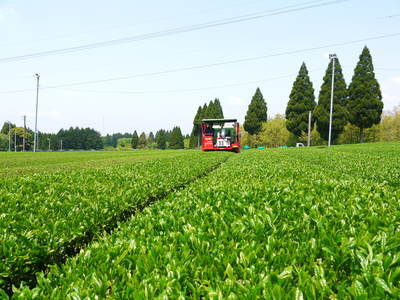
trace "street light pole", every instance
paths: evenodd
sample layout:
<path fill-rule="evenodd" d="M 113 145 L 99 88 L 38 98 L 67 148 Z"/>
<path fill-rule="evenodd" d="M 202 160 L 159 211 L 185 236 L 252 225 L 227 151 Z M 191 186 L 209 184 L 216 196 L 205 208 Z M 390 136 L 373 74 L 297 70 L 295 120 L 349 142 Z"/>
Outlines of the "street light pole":
<path fill-rule="evenodd" d="M 63 151 L 63 143 L 62 138 L 60 142 L 61 144 L 61 151 Z"/>
<path fill-rule="evenodd" d="M 331 92 L 330 111 L 329 126 L 329 130 L 328 145 L 330 148 L 331 144 L 332 121 L 333 113 L 333 105 L 334 89 L 334 85 L 335 67 L 335 61 L 337 57 L 336 54 L 330 54 L 329 57 L 331 59 L 332 63 L 332 75 Z"/>
<path fill-rule="evenodd" d="M 35 74 L 37 81 L 36 99 L 36 105 L 35 120 L 35 124 L 34 141 L 34 147 L 33 151 L 36 152 L 37 146 L 37 127 L 38 109 L 38 103 L 39 87 L 39 83 L 40 75 L 36 73 Z"/>
<path fill-rule="evenodd" d="M 50 145 L 51 141 L 50 143 L 50 138 L 47 138 L 48 142 L 48 149 L 50 152 Z"/>
<path fill-rule="evenodd" d="M 24 123 L 24 127 L 23 140 L 23 152 L 25 152 L 25 148 L 26 136 L 26 115 L 23 116 Z"/>
<path fill-rule="evenodd" d="M 8 121 L 9 129 L 8 133 L 9 141 L 9 152 L 11 152 L 11 125 L 10 121 Z"/>

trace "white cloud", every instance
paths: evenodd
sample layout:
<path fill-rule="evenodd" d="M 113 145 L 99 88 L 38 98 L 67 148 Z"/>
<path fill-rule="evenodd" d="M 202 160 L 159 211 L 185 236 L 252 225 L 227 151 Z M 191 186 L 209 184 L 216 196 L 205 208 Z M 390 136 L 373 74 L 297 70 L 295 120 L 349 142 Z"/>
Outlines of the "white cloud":
<path fill-rule="evenodd" d="M 17 16 L 17 13 L 15 9 L 14 8 L 6 7 L 0 7 L 0 22 L 2 21 L 6 21 L 8 19 L 13 18 Z"/>
<path fill-rule="evenodd" d="M 40 111 L 39 109 L 38 114 L 38 118 L 42 117 L 49 118 L 54 118 L 52 119 L 58 118 L 63 115 L 58 111 L 52 110 L 54 111 Z M 35 113 L 33 112 L 24 112 L 20 114 L 22 115 L 26 115 L 26 116 L 31 119 L 35 117 Z"/>
<path fill-rule="evenodd" d="M 399 83 L 400 85 L 400 76 L 396 76 L 398 77 L 393 77 L 391 80 L 396 83 Z"/>
<path fill-rule="evenodd" d="M 323 53 L 322 56 L 324 59 L 329 60 L 329 57 L 330 53 L 326 52 L 327 53 Z"/>
<path fill-rule="evenodd" d="M 387 110 L 391 110 L 395 107 L 400 105 L 400 76 L 396 76 L 389 79 L 383 82 L 381 86 L 382 94 L 384 105 L 384 109 Z"/>
<path fill-rule="evenodd" d="M 232 106 L 242 106 L 246 104 L 245 100 L 244 99 L 240 97 L 234 96 L 235 97 L 231 97 L 230 102 Z"/>

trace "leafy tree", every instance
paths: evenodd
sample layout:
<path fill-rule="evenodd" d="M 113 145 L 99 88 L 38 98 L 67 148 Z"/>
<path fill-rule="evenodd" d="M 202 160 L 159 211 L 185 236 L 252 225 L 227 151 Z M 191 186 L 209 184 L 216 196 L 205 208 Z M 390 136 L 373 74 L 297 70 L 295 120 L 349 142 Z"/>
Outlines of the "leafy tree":
<path fill-rule="evenodd" d="M 332 130 L 332 142 L 337 139 L 337 138 L 344 128 L 347 123 L 347 112 L 346 108 L 347 92 L 345 80 L 342 73 L 342 69 L 339 60 L 335 58 L 335 69 L 334 88 L 333 107 Z M 314 111 L 314 116 L 316 120 L 317 129 L 320 135 L 324 140 L 328 140 L 329 134 L 330 105 L 331 97 L 332 69 L 333 61 L 331 60 L 326 71 L 320 91 L 318 100 L 318 104 Z"/>
<path fill-rule="evenodd" d="M 299 73 L 293 85 L 292 90 L 290 94 L 289 99 L 286 110 L 286 126 L 289 131 L 298 137 L 301 137 L 302 132 L 308 132 L 308 127 L 309 111 L 313 111 L 316 105 L 315 101 L 314 90 L 312 83 L 309 77 L 307 68 L 304 62 L 300 68 Z"/>
<path fill-rule="evenodd" d="M 32 135 L 31 131 L 26 130 L 25 131 L 23 127 L 13 127 L 10 132 L 11 140 L 11 149 L 14 150 L 14 146 L 16 145 L 16 149 L 17 151 L 21 151 L 23 150 L 23 146 L 24 132 L 25 134 L 25 150 L 29 150 L 30 148 L 30 142 Z M 8 132 L 7 134 L 7 140 L 8 138 Z M 8 141 L 7 143 L 7 148 L 8 146 Z"/>
<path fill-rule="evenodd" d="M 310 137 L 310 141 L 312 146 L 316 146 L 327 145 L 327 144 L 326 140 L 322 139 L 315 125 L 311 132 Z M 296 146 L 294 145 L 298 142 L 302 142 L 305 145 L 307 145 L 308 139 L 308 132 L 303 132 L 300 137 L 299 137 L 295 140 L 292 141 L 294 142 L 290 142 L 289 141 L 288 146 Z"/>
<path fill-rule="evenodd" d="M 263 96 L 259 88 L 257 88 L 255 93 L 248 107 L 247 113 L 245 117 L 244 129 L 252 135 L 256 134 L 260 131 L 262 127 L 262 123 L 267 121 L 267 106 Z"/>
<path fill-rule="evenodd" d="M 0 134 L 0 151 L 8 151 L 8 135 L 1 133 Z"/>
<path fill-rule="evenodd" d="M 347 107 L 349 114 L 349 119 L 350 123 L 356 126 L 360 129 L 360 142 L 363 142 L 363 133 L 364 129 L 369 128 L 373 125 L 380 123 L 383 107 L 382 96 L 379 84 L 375 76 L 372 58 L 369 49 L 365 46 L 360 56 L 348 89 L 349 98 L 347 103 Z"/>
<path fill-rule="evenodd" d="M 132 136 L 131 143 L 131 145 L 133 149 L 137 149 L 139 142 L 139 138 L 136 130 L 135 130 Z"/>
<path fill-rule="evenodd" d="M 160 149 L 166 149 L 166 137 L 165 130 L 161 129 L 156 134 L 156 139 L 157 147 Z"/>
<path fill-rule="evenodd" d="M 265 146 L 270 147 L 278 147 L 287 145 L 287 142 L 289 138 L 290 134 L 286 127 L 286 121 L 282 115 L 278 115 L 274 118 L 262 123 L 262 127 L 261 131 L 257 134 L 256 139 L 256 144 Z"/>
<path fill-rule="evenodd" d="M 240 128 L 241 136 L 240 142 L 241 140 L 241 145 L 243 146 L 248 145 L 246 146 L 254 147 L 255 143 L 255 136 L 250 135 L 247 131 L 246 132 L 241 124 Z"/>
<path fill-rule="evenodd" d="M 142 149 L 146 148 L 147 142 L 146 134 L 143 131 L 140 135 L 138 142 L 138 146 L 141 150 Z"/>
<path fill-rule="evenodd" d="M 173 128 L 171 135 L 169 146 L 172 149 L 183 149 L 184 147 L 184 141 L 182 133 L 180 127 L 177 126 Z"/>
<path fill-rule="evenodd" d="M 120 147 L 124 148 L 127 147 L 132 147 L 131 143 L 132 139 L 130 138 L 121 138 L 117 140 L 117 146 Z"/>
<path fill-rule="evenodd" d="M 108 134 L 104 137 L 103 138 L 103 142 L 105 147 L 117 147 L 117 141 L 122 138 L 132 138 L 133 135 L 129 133 L 115 133 L 111 135 L 108 135 Z"/>
<path fill-rule="evenodd" d="M 378 126 L 379 126 L 379 141 L 400 141 L 400 107 L 396 107 L 392 112 L 389 112 L 384 114 L 381 122 Z"/>

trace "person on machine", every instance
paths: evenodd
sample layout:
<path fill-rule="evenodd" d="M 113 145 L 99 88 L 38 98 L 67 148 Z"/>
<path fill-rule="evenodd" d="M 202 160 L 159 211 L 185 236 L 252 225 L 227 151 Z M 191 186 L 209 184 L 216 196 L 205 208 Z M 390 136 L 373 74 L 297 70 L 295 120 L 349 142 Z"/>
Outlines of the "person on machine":
<path fill-rule="evenodd" d="M 205 135 L 208 136 L 213 136 L 214 134 L 214 130 L 212 124 L 207 124 L 207 127 L 205 131 Z"/>

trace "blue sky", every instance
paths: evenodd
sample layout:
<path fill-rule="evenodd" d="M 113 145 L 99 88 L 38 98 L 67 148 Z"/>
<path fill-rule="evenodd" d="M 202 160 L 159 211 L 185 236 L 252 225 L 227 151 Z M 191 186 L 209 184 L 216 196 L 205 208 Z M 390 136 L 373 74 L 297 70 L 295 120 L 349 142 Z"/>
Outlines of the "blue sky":
<path fill-rule="evenodd" d="M 400 0 L 354 0 L 190 32 L 72 53 L 1 63 L 4 58 L 110 40 L 196 24 L 309 2 L 289 0 L 273 1 L 252 0 L 196 1 L 171 0 L 167 1 L 102 1 L 0 0 L 0 123 L 9 120 L 22 126 L 22 115 L 26 114 L 28 126 L 33 127 L 35 103 L 35 72 L 40 74 L 42 87 L 141 74 L 260 56 L 356 40 L 400 32 Z M 45 89 L 40 90 L 39 115 L 39 130 L 47 132 L 56 132 L 61 128 L 72 126 L 94 127 L 103 133 L 141 131 L 155 131 L 160 128 L 171 128 L 175 125 L 181 126 L 184 132 L 190 132 L 193 118 L 198 106 L 216 97 L 221 101 L 226 117 L 236 117 L 242 122 L 252 96 L 259 85 L 267 102 L 269 116 L 284 112 L 292 84 L 302 62 L 306 62 L 317 96 L 328 61 L 328 54 L 336 52 L 343 67 L 346 83 L 350 82 L 359 54 L 365 44 L 370 48 L 383 94 L 386 111 L 400 104 L 400 36 L 238 63 L 177 72 L 61 88 Z"/>

